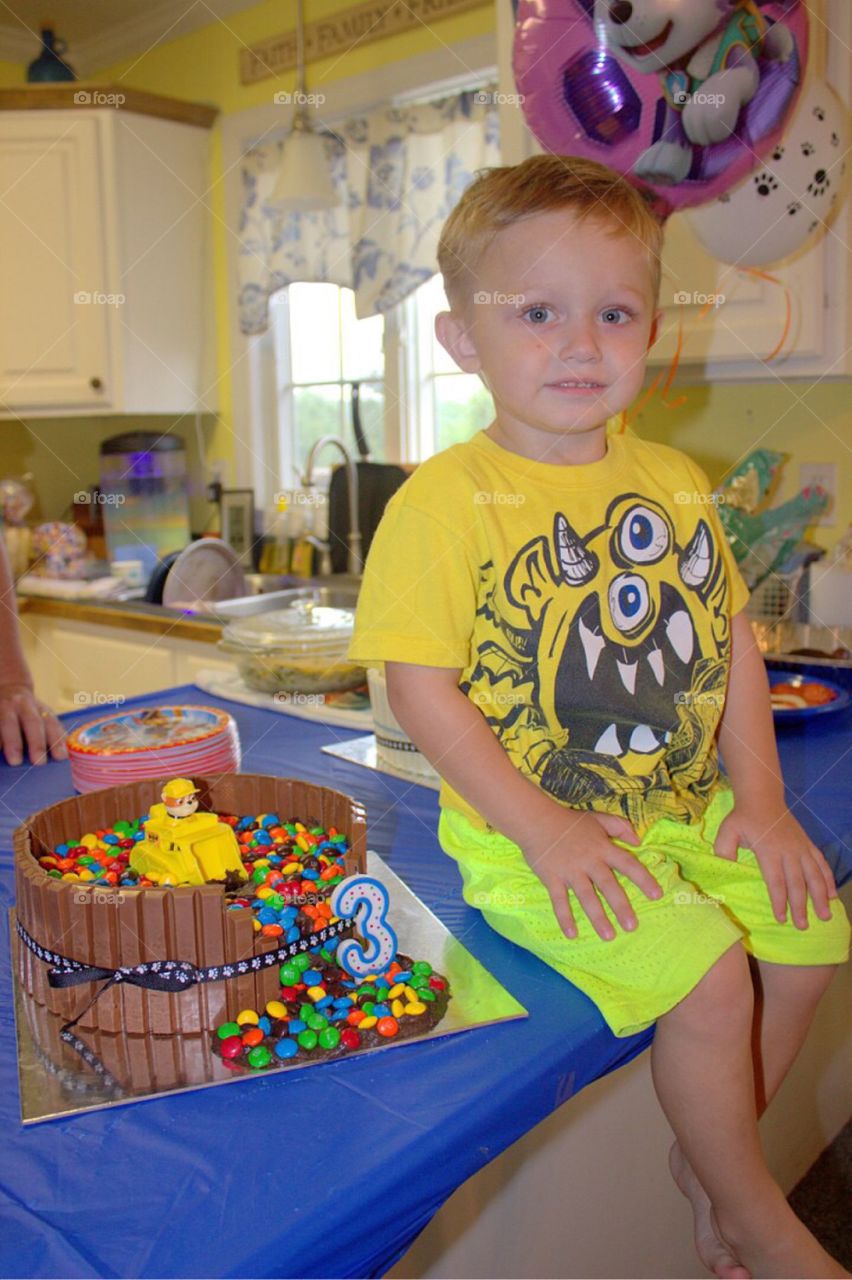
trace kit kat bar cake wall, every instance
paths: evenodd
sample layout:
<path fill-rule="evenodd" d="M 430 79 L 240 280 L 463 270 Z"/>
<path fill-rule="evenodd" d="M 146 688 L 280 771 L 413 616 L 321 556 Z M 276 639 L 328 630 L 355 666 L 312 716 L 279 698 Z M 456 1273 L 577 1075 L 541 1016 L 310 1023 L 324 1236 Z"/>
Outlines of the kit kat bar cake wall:
<path fill-rule="evenodd" d="M 201 982 L 179 991 L 149 990 L 122 980 L 107 986 L 107 978 L 66 986 L 50 986 L 47 975 L 56 962 L 36 955 L 29 945 L 18 945 L 18 975 L 23 990 L 42 1006 L 70 1021 L 79 1018 L 79 1028 L 164 1035 L 197 1034 L 246 1007 L 263 1007 L 279 991 L 278 965 L 243 973 L 236 970 L 240 963 L 278 950 L 280 940 L 261 936 L 253 928 L 251 911 L 227 911 L 222 884 L 139 889 L 68 881 L 49 876 L 38 860 L 62 843 L 144 813 L 159 799 L 164 780 L 149 780 L 71 798 L 32 815 L 14 832 L 17 920 L 32 942 L 49 952 L 107 972 L 160 961 L 183 961 L 201 969 L 229 965 L 236 971 L 227 980 Z M 296 820 L 345 833 L 350 844 L 344 860 L 346 875 L 366 871 L 366 821 L 363 807 L 344 793 L 296 780 L 263 775 L 226 774 L 216 778 L 196 778 L 201 810 L 241 815 L 275 813 L 285 822 Z"/>

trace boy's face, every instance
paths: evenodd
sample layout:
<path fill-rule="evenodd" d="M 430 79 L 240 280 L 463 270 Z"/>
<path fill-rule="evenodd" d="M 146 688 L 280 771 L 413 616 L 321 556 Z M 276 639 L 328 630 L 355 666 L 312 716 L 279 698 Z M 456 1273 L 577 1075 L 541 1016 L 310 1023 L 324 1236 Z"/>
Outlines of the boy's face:
<path fill-rule="evenodd" d="M 436 335 L 464 371 L 479 374 L 494 398 L 496 417 L 488 432 L 499 444 L 524 456 L 556 464 L 591 462 L 604 456 L 606 421 L 629 405 L 641 387 L 648 348 L 656 333 L 660 313 L 655 316 L 650 266 L 646 250 L 631 234 L 613 235 L 610 223 L 578 222 L 569 211 L 558 210 L 532 216 L 498 232 L 478 262 L 472 293 L 463 312 L 444 312 L 436 318 Z"/>

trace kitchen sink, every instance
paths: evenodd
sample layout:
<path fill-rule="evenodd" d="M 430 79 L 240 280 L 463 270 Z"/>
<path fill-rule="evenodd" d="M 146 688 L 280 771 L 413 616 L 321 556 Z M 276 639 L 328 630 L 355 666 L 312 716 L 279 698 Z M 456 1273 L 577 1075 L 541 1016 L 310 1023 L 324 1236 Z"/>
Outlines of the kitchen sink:
<path fill-rule="evenodd" d="M 279 588 L 281 583 L 292 583 L 294 578 L 265 574 L 248 574 L 245 581 L 252 594 L 212 603 L 207 608 L 215 616 L 227 619 L 250 616 L 288 607 L 297 602 L 310 601 L 318 606 L 349 609 L 355 609 L 361 582 L 360 575 L 341 574 L 323 578 L 300 580 L 300 586 Z"/>

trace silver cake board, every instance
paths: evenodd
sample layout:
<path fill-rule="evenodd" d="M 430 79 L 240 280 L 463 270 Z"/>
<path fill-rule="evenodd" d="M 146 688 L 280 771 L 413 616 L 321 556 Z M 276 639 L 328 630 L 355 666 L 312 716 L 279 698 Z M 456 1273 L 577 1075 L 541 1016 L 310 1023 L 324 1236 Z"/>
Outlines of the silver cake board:
<path fill-rule="evenodd" d="M 424 786 L 436 791 L 440 790 L 440 779 L 437 775 L 431 779 L 395 766 L 378 756 L 375 734 L 371 733 L 345 742 L 329 744 L 321 747 L 321 751 L 345 761 L 388 774 L 406 782 Z"/>
<path fill-rule="evenodd" d="M 424 1034 L 399 1041 L 391 1039 L 373 1049 L 357 1050 L 342 1057 L 313 1063 L 309 1060 L 258 1071 L 233 1072 L 211 1051 L 212 1031 L 195 1036 L 125 1036 L 74 1029 L 80 1040 L 92 1053 L 98 1037 L 119 1042 L 123 1051 L 118 1057 L 129 1064 L 124 1079 L 105 1077 L 69 1046 L 56 1044 L 64 1019 L 37 1006 L 20 987 L 17 974 L 14 908 L 9 914 L 22 1123 L 26 1125 L 76 1114 L 214 1086 L 281 1075 L 285 1072 L 327 1066 L 344 1070 L 347 1058 L 401 1048 L 478 1027 L 529 1016 L 523 1006 L 476 960 L 375 852 L 367 853 L 367 873 L 384 883 L 390 898 L 389 918 L 405 954 L 428 962 L 449 980 L 452 996 L 442 1022 Z M 48 1028 L 50 1045 L 36 1043 L 33 1026 Z M 157 1070 L 164 1062 L 172 1083 L 168 1088 L 157 1082 Z M 137 1080 L 133 1079 L 135 1059 Z"/>

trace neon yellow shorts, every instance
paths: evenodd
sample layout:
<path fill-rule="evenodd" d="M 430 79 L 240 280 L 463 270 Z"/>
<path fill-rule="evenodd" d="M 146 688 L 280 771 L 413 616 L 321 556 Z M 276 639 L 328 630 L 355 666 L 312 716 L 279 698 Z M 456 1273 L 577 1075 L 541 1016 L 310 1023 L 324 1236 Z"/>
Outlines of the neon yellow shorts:
<path fill-rule="evenodd" d="M 637 916 L 638 928 L 629 933 L 622 930 L 605 903 L 604 908 L 617 932 L 613 941 L 601 940 L 573 894 L 568 891 L 579 934 L 571 940 L 561 930 L 545 886 L 529 867 L 518 846 L 498 833 L 477 830 L 459 811 L 442 808 L 438 834 L 443 850 L 460 865 L 465 901 L 478 908 L 496 931 L 539 957 L 571 981 L 595 1003 L 616 1036 L 628 1036 L 646 1028 L 685 997 L 725 951 L 739 940 L 752 957 L 777 964 L 804 965 L 839 964 L 848 958 L 850 929 L 844 906 L 834 898 L 830 921 L 819 920 L 808 902 L 808 929 L 776 921 L 758 862 L 751 850 L 739 848 L 737 862 L 716 857 L 712 847 L 719 825 L 733 805 L 733 794 L 727 787 L 715 794 L 699 824 L 686 825 L 666 818 L 655 822 L 634 852 L 663 888 L 663 897 L 652 901 L 627 878 L 615 873 Z"/>

